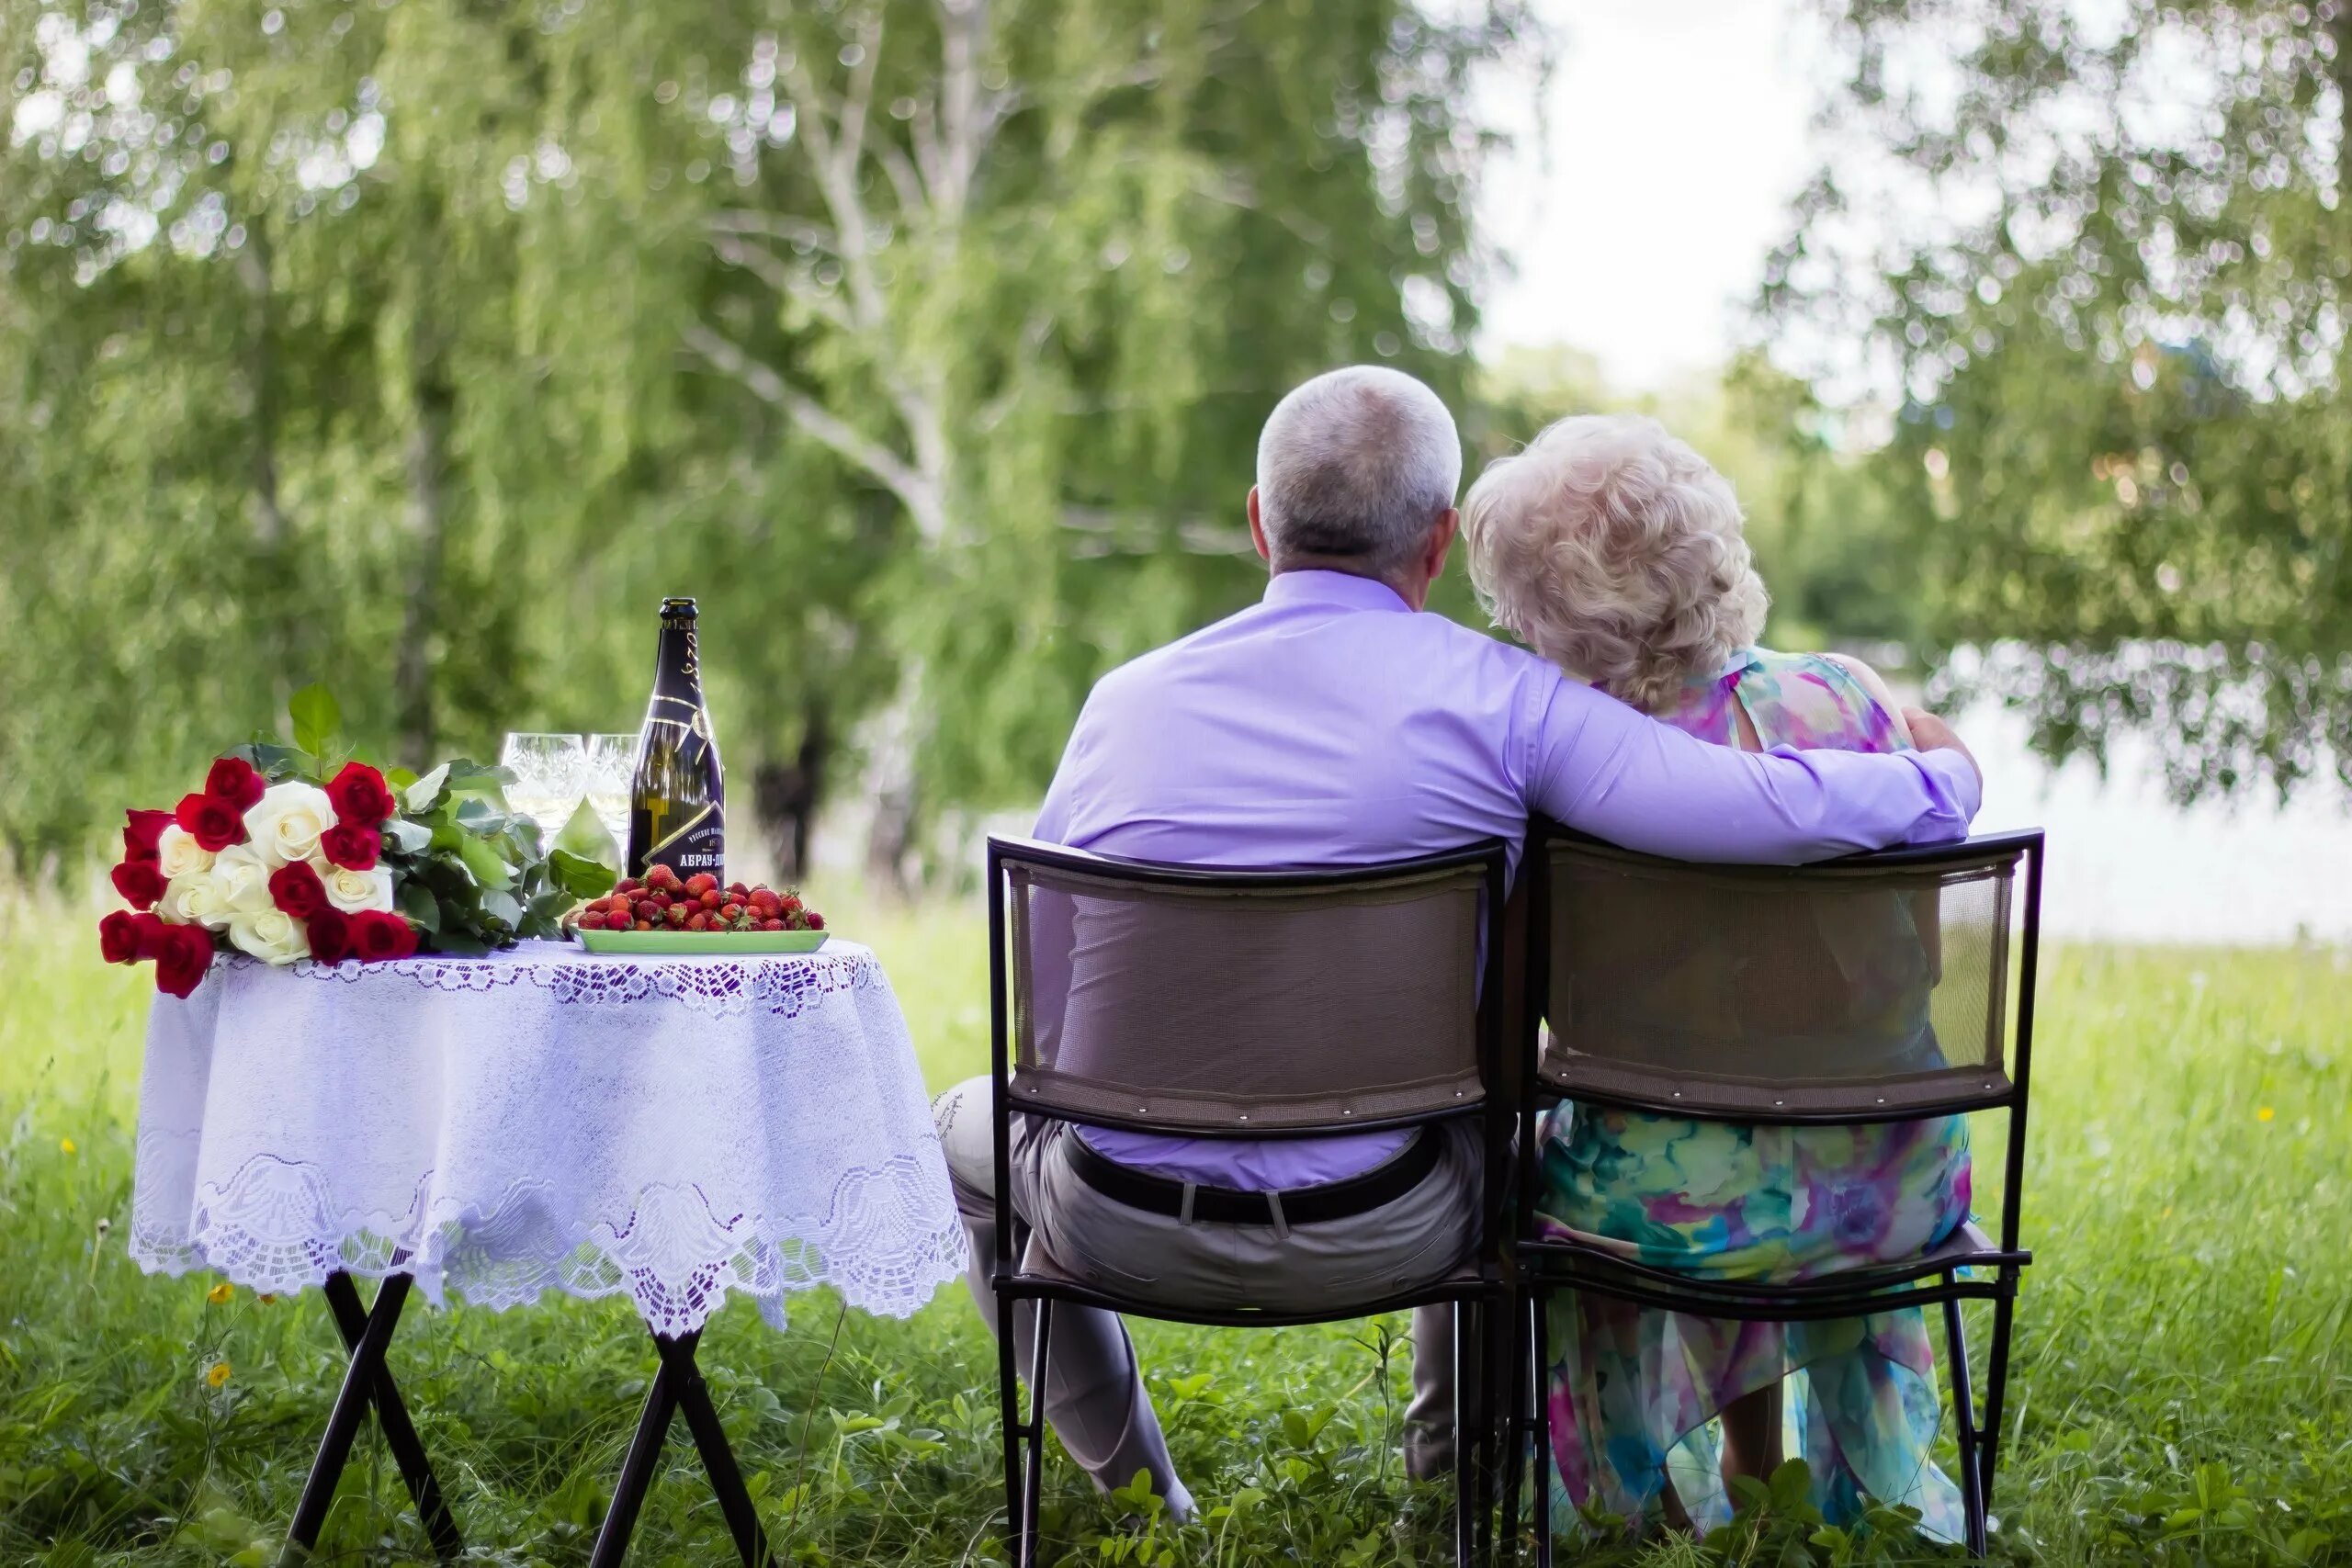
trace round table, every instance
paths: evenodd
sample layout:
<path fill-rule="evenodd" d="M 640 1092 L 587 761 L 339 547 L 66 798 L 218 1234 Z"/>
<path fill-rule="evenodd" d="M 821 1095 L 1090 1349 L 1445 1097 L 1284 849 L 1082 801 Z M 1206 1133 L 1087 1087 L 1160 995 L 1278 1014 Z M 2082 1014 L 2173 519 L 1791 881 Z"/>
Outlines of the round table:
<path fill-rule="evenodd" d="M 186 1001 L 159 997 L 151 1014 L 141 1096 L 130 1251 L 150 1272 L 207 1268 L 261 1292 L 323 1286 L 354 1357 L 291 1535 L 311 1547 L 354 1434 L 373 1405 L 439 1551 L 460 1545 L 381 1356 L 411 1283 L 427 1298 L 504 1309 L 554 1291 L 585 1297 L 628 1294 L 654 1334 L 662 1362 L 594 1561 L 617 1562 L 673 1410 L 685 1413 L 747 1563 L 768 1555 L 692 1358 L 703 1324 L 730 1293 L 747 1295 L 781 1328 L 789 1292 L 823 1283 L 863 1310 L 903 1317 L 963 1269 L 964 1240 L 911 1047 L 888 978 L 871 951 L 836 937 L 813 954 L 598 957 L 569 943 L 529 942 L 485 958 L 424 957 L 373 964 L 222 961 Z M 383 1279 L 374 1310 L 361 1308 L 353 1275 Z"/>

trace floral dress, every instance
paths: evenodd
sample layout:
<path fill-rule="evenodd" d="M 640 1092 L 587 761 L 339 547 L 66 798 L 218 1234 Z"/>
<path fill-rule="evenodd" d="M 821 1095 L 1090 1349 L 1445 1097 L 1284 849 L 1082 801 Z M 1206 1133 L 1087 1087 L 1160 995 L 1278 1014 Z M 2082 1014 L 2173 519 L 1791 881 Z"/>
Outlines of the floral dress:
<path fill-rule="evenodd" d="M 1584 1531 L 1586 1515 L 1615 1514 L 1638 1529 L 1659 1517 L 1668 1479 L 1690 1521 L 1703 1531 L 1730 1517 L 1713 1417 L 1735 1399 L 1789 1378 L 1788 1452 L 1808 1461 L 1815 1504 L 1832 1524 L 1858 1519 L 1864 1497 L 1919 1508 L 1926 1530 L 1955 1541 L 1962 1534 L 1959 1493 L 1928 1457 L 1941 1413 L 1928 1329 L 1919 1308 L 1852 1320 L 1781 1325 L 1708 1319 L 1561 1291 L 1551 1297 L 1549 1416 L 1553 1438 L 1555 1529 L 1572 1540 Z M 1972 1186 L 1964 1122 L 1953 1117 L 1853 1128 L 1733 1124 L 1563 1105 L 1544 1139 L 1538 1224 L 1552 1235 L 1599 1238 L 1634 1261 L 1712 1279 L 1798 1280 L 1908 1256 L 1944 1238 L 1968 1213 Z M 1659 718 L 1710 742 L 1737 745 L 1736 710 L 1745 710 L 1763 745 L 1879 752 L 1903 749 L 1892 718 L 1845 668 L 1825 658 L 1746 649 Z M 1923 942 L 1905 913 L 1864 942 L 1856 931 L 1819 933 L 1871 951 L 1890 973 L 1877 993 L 1889 1015 L 1924 1007 Z M 1917 1034 L 1933 1051 L 1921 1011 Z"/>

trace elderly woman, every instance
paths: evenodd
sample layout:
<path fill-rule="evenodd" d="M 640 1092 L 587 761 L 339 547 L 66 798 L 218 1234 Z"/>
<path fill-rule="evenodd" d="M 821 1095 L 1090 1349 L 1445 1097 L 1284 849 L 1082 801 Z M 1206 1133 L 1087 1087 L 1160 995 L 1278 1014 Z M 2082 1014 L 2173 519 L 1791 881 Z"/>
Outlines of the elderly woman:
<path fill-rule="evenodd" d="M 1492 463 L 1469 493 L 1463 513 L 1473 581 L 1496 621 L 1565 671 L 1705 740 L 1753 750 L 1785 746 L 1883 752 L 1911 745 L 1900 708 L 1873 671 L 1837 655 L 1776 653 L 1757 645 L 1768 608 L 1731 486 L 1689 447 L 1649 419 L 1592 416 L 1558 421 L 1519 455 Z M 1563 1292 L 1555 1300 L 1549 1415 L 1555 1450 L 1555 1517 L 1566 1532 L 1599 1515 L 1703 1529 L 1726 1518 L 1725 1478 L 1766 1475 L 1781 1461 L 1784 1429 L 1799 1432 L 1817 1505 L 1833 1523 L 1858 1517 L 1863 1497 L 1920 1508 L 1927 1529 L 1958 1539 L 1958 1492 L 1928 1459 L 1940 1409 L 1928 1335 L 1917 1309 L 1838 1323 L 1774 1325 L 1715 1321 Z M 1854 1129 L 1731 1124 L 1566 1106 L 1553 1117 L 1543 1145 L 1542 1224 L 1600 1239 L 1644 1263 L 1715 1279 L 1797 1279 L 1905 1257 L 1941 1239 L 1967 1215 L 1971 1184 L 1964 1126 L 1956 1117 Z M 1934 1052 L 1924 1008 L 1937 949 L 1932 910 L 1888 907 L 1860 937 L 1889 980 L 1878 1002 L 1901 1049 Z M 1769 932 L 1757 946 L 1795 953 L 1807 933 Z M 1708 954 L 1696 951 L 1679 967 L 1697 985 Z M 1850 950 L 1858 932 L 1816 933 Z M 1739 976 L 1708 976 L 1702 983 L 1741 986 Z"/>

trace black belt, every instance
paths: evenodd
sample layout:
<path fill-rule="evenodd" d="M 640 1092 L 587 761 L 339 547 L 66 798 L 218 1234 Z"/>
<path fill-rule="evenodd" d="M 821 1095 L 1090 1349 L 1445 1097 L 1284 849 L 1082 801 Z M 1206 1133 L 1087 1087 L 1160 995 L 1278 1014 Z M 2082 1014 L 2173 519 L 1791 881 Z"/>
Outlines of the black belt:
<path fill-rule="evenodd" d="M 1278 1224 L 1272 1199 L 1280 1199 L 1280 1224 L 1286 1227 L 1351 1218 L 1395 1201 L 1421 1182 L 1439 1164 L 1442 1140 L 1418 1132 L 1396 1155 L 1361 1175 L 1328 1183 L 1271 1193 L 1187 1183 L 1137 1170 L 1103 1156 L 1075 1131 L 1060 1144 L 1076 1175 L 1094 1190 L 1125 1206 L 1172 1217 L 1185 1217 L 1190 1188 L 1189 1217 L 1193 1220 L 1222 1224 L 1271 1225 Z"/>

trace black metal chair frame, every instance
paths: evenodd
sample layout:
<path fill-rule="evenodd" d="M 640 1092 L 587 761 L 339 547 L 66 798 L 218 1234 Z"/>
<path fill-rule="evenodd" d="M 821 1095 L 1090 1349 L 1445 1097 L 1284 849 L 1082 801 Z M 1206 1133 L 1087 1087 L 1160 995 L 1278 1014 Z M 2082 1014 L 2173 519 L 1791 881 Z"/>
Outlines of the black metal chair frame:
<path fill-rule="evenodd" d="M 1521 1161 L 1513 1258 L 1521 1288 L 1511 1350 L 1516 1398 L 1509 1441 L 1516 1446 L 1504 1480 L 1503 1517 L 1516 1529 L 1518 1488 L 1523 1472 L 1532 1472 L 1536 1560 L 1550 1568 L 1552 1439 L 1540 1388 L 1549 1362 L 1545 1303 L 1555 1290 L 1579 1290 L 1659 1309 L 1748 1321 L 1814 1322 L 1940 1303 L 1944 1319 L 1968 1551 L 1984 1558 L 2020 1271 L 2032 1261 L 2018 1237 L 2037 976 L 2044 837 L 2039 829 L 1987 834 L 1940 845 L 1896 848 L 1827 863 L 1845 867 L 1933 867 L 1984 863 L 2007 852 L 2021 858 L 2024 871 L 2012 1071 L 1996 1089 L 1879 1112 L 1826 1111 L 1790 1113 L 1792 1124 L 1852 1125 L 2004 1109 L 2009 1111 L 1997 1245 L 1970 1222 L 1948 1242 L 1909 1260 L 1797 1283 L 1706 1281 L 1635 1263 L 1599 1247 L 1538 1237 L 1533 1228 L 1540 1159 Z M 1547 1010 L 1552 842 L 1603 842 L 1540 818 L 1532 822 L 1526 859 L 1532 884 L 1527 926 L 1529 1000 L 1519 1046 L 1524 1075 L 1519 1093 L 1521 1148 L 1535 1151 L 1540 1102 L 1573 1097 L 1577 1102 L 1697 1120 L 1753 1121 L 1753 1117 L 1631 1096 L 1609 1096 L 1552 1085 L 1543 1078 L 1538 1033 Z M 1974 1299 L 1994 1303 L 1983 1420 L 1976 1420 L 1961 1302 Z M 1804 868 L 1709 866 L 1709 872 L 1770 879 L 1801 874 Z"/>
<path fill-rule="evenodd" d="M 365 1307 L 347 1271 L 329 1273 L 322 1290 L 351 1359 L 300 1495 L 281 1562 L 292 1565 L 311 1556 L 359 1428 L 372 1405 L 436 1558 L 447 1562 L 460 1556 L 465 1545 L 384 1358 L 413 1281 L 408 1273 L 386 1276 L 371 1309 Z M 695 1360 L 700 1330 L 676 1337 L 652 1334 L 660 1362 L 590 1559 L 592 1568 L 619 1568 L 674 1415 L 683 1412 L 745 1568 L 775 1568 L 757 1514 Z"/>
<path fill-rule="evenodd" d="M 1467 1434 L 1458 1419 L 1476 1388 L 1487 1387 L 1490 1410 L 1502 1410 L 1499 1328 L 1510 1314 L 1503 1201 L 1511 1122 L 1502 1053 L 1508 845 L 1495 838 L 1435 855 L 1356 867 L 1234 870 L 1131 861 L 991 835 L 987 858 L 990 955 L 991 1088 L 996 1242 L 990 1277 L 1000 1303 L 999 1352 L 1007 1510 L 1013 1568 L 1032 1568 L 1036 1557 L 1046 1422 L 1042 1397 L 1054 1303 L 1066 1302 L 1151 1319 L 1221 1327 L 1283 1327 L 1346 1321 L 1445 1303 L 1456 1307 L 1456 1557 L 1464 1564 L 1483 1559 L 1490 1542 L 1498 1419 L 1483 1419 Z M 1196 891 L 1341 888 L 1409 874 L 1478 866 L 1482 871 L 1485 947 L 1476 1043 L 1483 1094 L 1478 1103 L 1437 1112 L 1231 1133 L 1185 1126 L 1188 1137 L 1301 1138 L 1429 1125 L 1469 1115 L 1484 1119 L 1486 1145 L 1474 1281 L 1454 1278 L 1385 1296 L 1343 1301 L 1313 1312 L 1189 1310 L 1177 1303 L 1135 1298 L 1016 1268 L 1018 1220 L 1010 1193 L 1011 1070 L 1006 921 L 1010 866 L 1014 863 Z M 1026 1299 L 1037 1303 L 1029 1370 L 1030 1413 L 1021 1416 L 1013 1328 L 1015 1304 Z M 1149 1132 L 1168 1130 L 1148 1121 L 1023 1104 L 1020 1112 L 1089 1125 Z"/>

